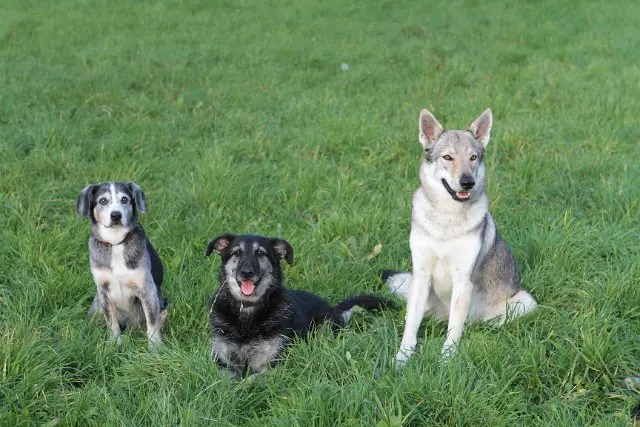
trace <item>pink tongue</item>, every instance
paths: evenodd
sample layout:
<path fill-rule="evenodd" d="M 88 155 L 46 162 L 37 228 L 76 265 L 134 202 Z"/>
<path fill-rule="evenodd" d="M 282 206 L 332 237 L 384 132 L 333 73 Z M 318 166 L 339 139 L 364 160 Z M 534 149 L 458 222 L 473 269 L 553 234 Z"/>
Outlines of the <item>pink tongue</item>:
<path fill-rule="evenodd" d="M 251 295 L 254 292 L 255 286 L 254 282 L 251 280 L 242 280 L 241 285 L 241 290 L 244 295 L 247 296 Z"/>
<path fill-rule="evenodd" d="M 458 197 L 465 198 L 469 196 L 469 192 L 459 192 L 457 193 Z"/>

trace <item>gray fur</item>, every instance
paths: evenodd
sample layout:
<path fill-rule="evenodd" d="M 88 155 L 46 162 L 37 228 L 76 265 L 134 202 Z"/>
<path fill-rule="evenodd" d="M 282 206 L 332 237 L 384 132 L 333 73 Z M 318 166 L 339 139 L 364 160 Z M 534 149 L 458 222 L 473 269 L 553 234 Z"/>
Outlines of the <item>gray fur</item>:
<path fill-rule="evenodd" d="M 424 314 L 429 313 L 448 321 L 448 330 L 442 354 L 447 357 L 455 350 L 466 322 L 476 320 L 505 320 L 508 313 L 515 316 L 522 315 L 534 309 L 537 302 L 520 285 L 520 276 L 515 259 L 506 244 L 501 238 L 489 210 L 485 178 L 484 151 L 489 142 L 492 123 L 492 112 L 488 108 L 465 130 L 445 130 L 429 111 L 422 110 L 419 120 L 419 139 L 426 153 L 419 172 L 421 185 L 414 194 L 410 241 L 414 273 L 393 273 L 386 279 L 392 291 L 406 297 L 408 302 L 405 328 L 401 346 L 396 357 L 398 365 L 402 365 L 414 351 L 417 339 L 417 331 Z"/>
<path fill-rule="evenodd" d="M 230 340 L 225 340 L 221 335 L 216 335 L 213 340 L 212 351 L 212 356 L 215 361 L 224 366 L 230 376 L 235 377 L 242 377 L 246 366 L 250 367 L 253 372 L 258 373 L 264 372 L 277 358 L 290 340 L 287 336 L 278 336 L 264 340 L 256 340 L 245 343 L 237 343 Z"/>
<path fill-rule="evenodd" d="M 90 265 L 97 291 L 89 311 L 90 316 L 99 310 L 104 314 L 115 340 L 119 341 L 122 329 L 129 327 L 146 327 L 150 345 L 161 342 L 161 331 L 166 315 L 166 303 L 161 293 L 161 285 L 163 278 L 163 267 L 160 259 L 148 239 L 142 226 L 138 221 L 138 212 L 146 211 L 146 198 L 141 188 L 133 182 L 106 182 L 87 186 L 79 194 L 77 204 L 77 214 L 81 216 L 89 216 L 91 220 L 91 234 L 88 242 Z"/>

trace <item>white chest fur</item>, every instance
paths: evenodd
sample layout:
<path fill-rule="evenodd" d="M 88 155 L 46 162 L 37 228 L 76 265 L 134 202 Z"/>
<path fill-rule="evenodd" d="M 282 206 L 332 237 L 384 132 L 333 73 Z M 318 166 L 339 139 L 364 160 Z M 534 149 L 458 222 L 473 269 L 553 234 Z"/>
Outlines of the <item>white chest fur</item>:
<path fill-rule="evenodd" d="M 450 211 L 444 212 L 426 200 L 424 191 L 418 190 L 414 195 L 410 243 L 414 262 L 414 269 L 421 269 L 430 275 L 433 294 L 448 308 L 450 304 L 453 287 L 454 276 L 465 281 L 469 281 L 481 247 L 483 223 L 487 214 L 484 197 L 480 202 L 467 205 L 453 204 Z M 452 202 L 444 199 L 440 205 Z"/>
<path fill-rule="evenodd" d="M 453 284 L 452 279 L 453 275 L 462 275 L 463 277 L 470 278 L 481 243 L 479 234 L 472 234 L 461 236 L 455 239 L 442 241 L 433 238 L 429 244 L 434 250 L 424 254 L 431 259 L 431 269 L 432 289 L 439 299 L 448 306 L 451 298 Z"/>
<path fill-rule="evenodd" d="M 116 245 L 111 247 L 111 258 L 110 267 L 104 267 L 98 268 L 92 267 L 92 271 L 99 293 L 106 292 L 108 299 L 121 309 L 127 311 L 133 301 L 133 298 L 137 296 L 144 283 L 145 277 L 145 272 L 142 268 L 133 269 L 129 269 L 126 264 L 124 256 L 124 245 Z"/>

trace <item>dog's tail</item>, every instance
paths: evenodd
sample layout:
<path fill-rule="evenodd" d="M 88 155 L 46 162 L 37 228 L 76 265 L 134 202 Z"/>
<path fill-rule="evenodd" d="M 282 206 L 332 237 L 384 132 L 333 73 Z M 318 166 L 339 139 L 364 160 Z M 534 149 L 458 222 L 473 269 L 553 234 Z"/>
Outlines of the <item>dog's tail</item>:
<path fill-rule="evenodd" d="M 372 295 L 360 295 L 356 296 L 350 297 L 342 301 L 335 306 L 335 310 L 339 313 L 345 325 L 347 323 L 353 313 L 354 307 L 360 307 L 369 311 L 390 308 L 394 306 L 393 302 L 384 298 Z"/>
<path fill-rule="evenodd" d="M 389 270 L 384 270 L 381 275 L 384 282 L 385 282 L 392 293 L 402 297 L 406 300 L 411 282 L 412 278 L 412 274 L 408 272 L 401 272 Z"/>

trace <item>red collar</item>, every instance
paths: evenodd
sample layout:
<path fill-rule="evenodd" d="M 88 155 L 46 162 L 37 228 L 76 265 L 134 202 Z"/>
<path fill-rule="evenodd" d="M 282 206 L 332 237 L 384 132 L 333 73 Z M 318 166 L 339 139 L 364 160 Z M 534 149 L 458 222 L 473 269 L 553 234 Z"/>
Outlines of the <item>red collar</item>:
<path fill-rule="evenodd" d="M 119 245 L 123 243 L 129 239 L 132 234 L 132 232 L 130 232 L 126 234 L 124 238 L 121 242 L 116 244 L 112 244 L 108 242 L 100 240 L 94 236 L 94 238 L 98 243 L 104 247 L 110 247 Z"/>

